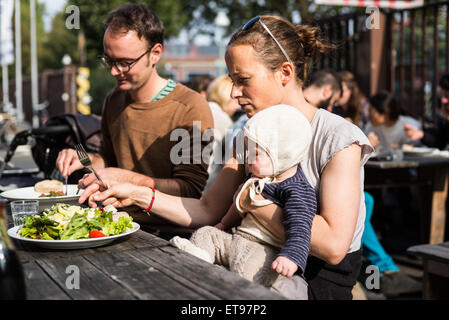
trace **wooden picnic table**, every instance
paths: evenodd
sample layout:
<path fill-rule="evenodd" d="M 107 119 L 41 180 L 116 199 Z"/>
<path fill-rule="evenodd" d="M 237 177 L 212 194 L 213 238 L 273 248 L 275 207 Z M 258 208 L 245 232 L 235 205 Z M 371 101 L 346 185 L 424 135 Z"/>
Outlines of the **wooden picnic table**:
<path fill-rule="evenodd" d="M 102 247 L 74 250 L 56 250 L 39 248 L 26 243 L 15 241 L 17 251 L 23 266 L 27 293 L 27 299 L 40 300 L 65 300 L 69 299 L 80 300 L 98 299 L 103 300 L 206 300 L 228 299 L 237 300 L 282 300 L 281 296 L 260 285 L 248 281 L 220 266 L 208 263 L 169 245 L 168 241 L 150 233 L 140 230 L 135 233 Z M 79 270 L 79 283 L 74 277 Z"/>
<path fill-rule="evenodd" d="M 449 158 L 441 157 L 418 157 L 405 157 L 400 161 L 379 161 L 369 160 L 365 166 L 365 190 L 390 188 L 395 187 L 408 187 L 414 185 L 420 186 L 420 195 L 428 199 L 420 209 L 420 236 L 422 243 L 439 243 L 444 241 L 446 214 L 446 201 L 448 186 L 448 176 Z M 416 176 L 410 173 L 409 169 L 416 169 Z"/>

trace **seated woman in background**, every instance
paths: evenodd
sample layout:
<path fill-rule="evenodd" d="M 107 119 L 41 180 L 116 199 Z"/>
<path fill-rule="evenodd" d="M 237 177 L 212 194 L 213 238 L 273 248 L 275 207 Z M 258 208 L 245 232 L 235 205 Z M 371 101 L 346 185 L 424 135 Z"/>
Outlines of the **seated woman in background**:
<path fill-rule="evenodd" d="M 240 107 L 236 99 L 231 98 L 232 81 L 228 75 L 222 75 L 211 82 L 206 91 L 206 98 L 210 106 L 214 121 L 214 140 L 212 157 L 209 161 L 209 165 L 208 169 L 209 177 L 203 192 L 204 195 L 216 177 L 223 166 L 224 162 L 224 139 L 227 133 L 233 124 L 232 117 L 234 114 Z"/>
<path fill-rule="evenodd" d="M 405 124 L 411 124 L 420 128 L 422 127 L 420 122 L 408 116 L 401 115 L 399 106 L 393 95 L 386 91 L 382 91 L 369 98 L 369 121 L 364 130 L 367 135 L 374 135 L 378 138 L 379 144 L 377 148 L 378 154 L 390 153 L 393 147 L 400 147 L 404 144 L 416 144 L 407 137 L 405 130 Z"/>
<path fill-rule="evenodd" d="M 395 145 L 399 147 L 406 143 L 412 143 L 412 140 L 407 137 L 405 127 L 408 123 L 419 128 L 422 125 L 416 120 L 408 116 L 400 115 L 400 109 L 393 95 L 385 91 L 382 91 L 369 98 L 369 121 L 365 130 L 371 140 L 374 134 L 378 139 L 378 145 L 377 150 L 379 155 L 390 152 Z M 374 203 L 374 198 L 369 194 L 365 192 L 366 217 L 365 224 L 365 229 L 362 238 L 363 253 L 368 262 L 377 266 L 381 274 L 381 293 L 388 297 L 391 297 L 406 293 L 419 292 L 422 288 L 421 284 L 400 270 L 392 258 L 384 249 L 378 240 L 376 233 L 371 223 L 371 217 L 373 213 Z M 389 195 L 396 199 L 401 194 L 397 194 L 394 190 L 390 190 Z"/>

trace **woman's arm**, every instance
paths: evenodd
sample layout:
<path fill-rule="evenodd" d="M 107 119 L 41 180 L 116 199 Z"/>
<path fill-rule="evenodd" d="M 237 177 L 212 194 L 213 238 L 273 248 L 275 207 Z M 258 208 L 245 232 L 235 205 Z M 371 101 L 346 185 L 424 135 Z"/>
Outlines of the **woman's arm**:
<path fill-rule="evenodd" d="M 231 206 L 228 210 L 224 217 L 221 219 L 219 223 L 215 225 L 215 227 L 221 230 L 227 230 L 239 225 L 241 223 L 242 219 L 241 213 L 238 210 L 234 202 L 233 202 Z"/>
<path fill-rule="evenodd" d="M 236 160 L 232 158 L 228 162 L 224 167 L 215 180 L 204 197 L 200 199 L 178 197 L 169 195 L 156 191 L 155 198 L 151 212 L 178 225 L 195 228 L 207 225 L 215 225 L 219 220 L 227 211 L 232 203 L 233 197 L 235 191 L 244 179 L 244 167 L 238 165 Z M 89 199 L 89 205 L 96 206 L 95 201 L 102 201 L 104 205 L 111 204 L 122 206 L 136 205 L 144 209 L 148 208 L 152 198 L 152 192 L 151 188 L 125 183 L 118 183 L 109 185 L 108 189 L 102 192 L 97 192 L 98 188 L 89 190 L 92 195 Z"/>
<path fill-rule="evenodd" d="M 358 216 L 361 192 L 360 187 L 360 172 L 361 150 L 360 146 L 353 144 L 337 153 L 327 165 L 323 171 L 320 181 L 320 195 L 319 200 L 320 214 L 313 217 L 310 254 L 315 256 L 331 264 L 338 264 L 346 255 L 353 237 Z M 250 210 L 260 222 L 277 236 L 284 239 L 284 229 L 282 223 L 283 212 L 281 208 L 274 204 L 262 207 L 253 207 L 248 203 L 241 203 L 242 208 Z"/>
<path fill-rule="evenodd" d="M 312 227 L 311 253 L 315 256 L 324 260 L 331 264 L 337 264 L 346 256 L 353 238 L 358 217 L 360 205 L 360 197 L 362 191 L 360 187 L 360 173 L 361 147 L 356 144 L 352 145 L 338 152 L 325 167 L 321 176 L 319 201 L 320 203 L 320 215 L 316 215 Z"/>

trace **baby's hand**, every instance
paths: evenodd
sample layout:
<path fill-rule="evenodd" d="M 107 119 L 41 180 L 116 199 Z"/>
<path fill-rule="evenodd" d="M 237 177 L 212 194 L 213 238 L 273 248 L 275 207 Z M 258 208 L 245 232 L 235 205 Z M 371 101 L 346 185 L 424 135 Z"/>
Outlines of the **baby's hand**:
<path fill-rule="evenodd" d="M 286 257 L 282 256 L 276 258 L 272 264 L 272 269 L 278 273 L 284 276 L 289 278 L 293 276 L 293 274 L 297 271 L 298 267 L 295 263 Z"/>

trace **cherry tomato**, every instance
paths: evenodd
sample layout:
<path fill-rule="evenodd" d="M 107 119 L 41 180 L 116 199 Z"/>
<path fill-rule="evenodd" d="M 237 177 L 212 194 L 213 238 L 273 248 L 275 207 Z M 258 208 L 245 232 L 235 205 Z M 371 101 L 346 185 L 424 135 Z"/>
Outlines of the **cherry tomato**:
<path fill-rule="evenodd" d="M 94 238 L 105 237 L 105 236 L 101 231 L 94 229 L 96 230 L 92 230 L 89 235 L 89 238 Z"/>

